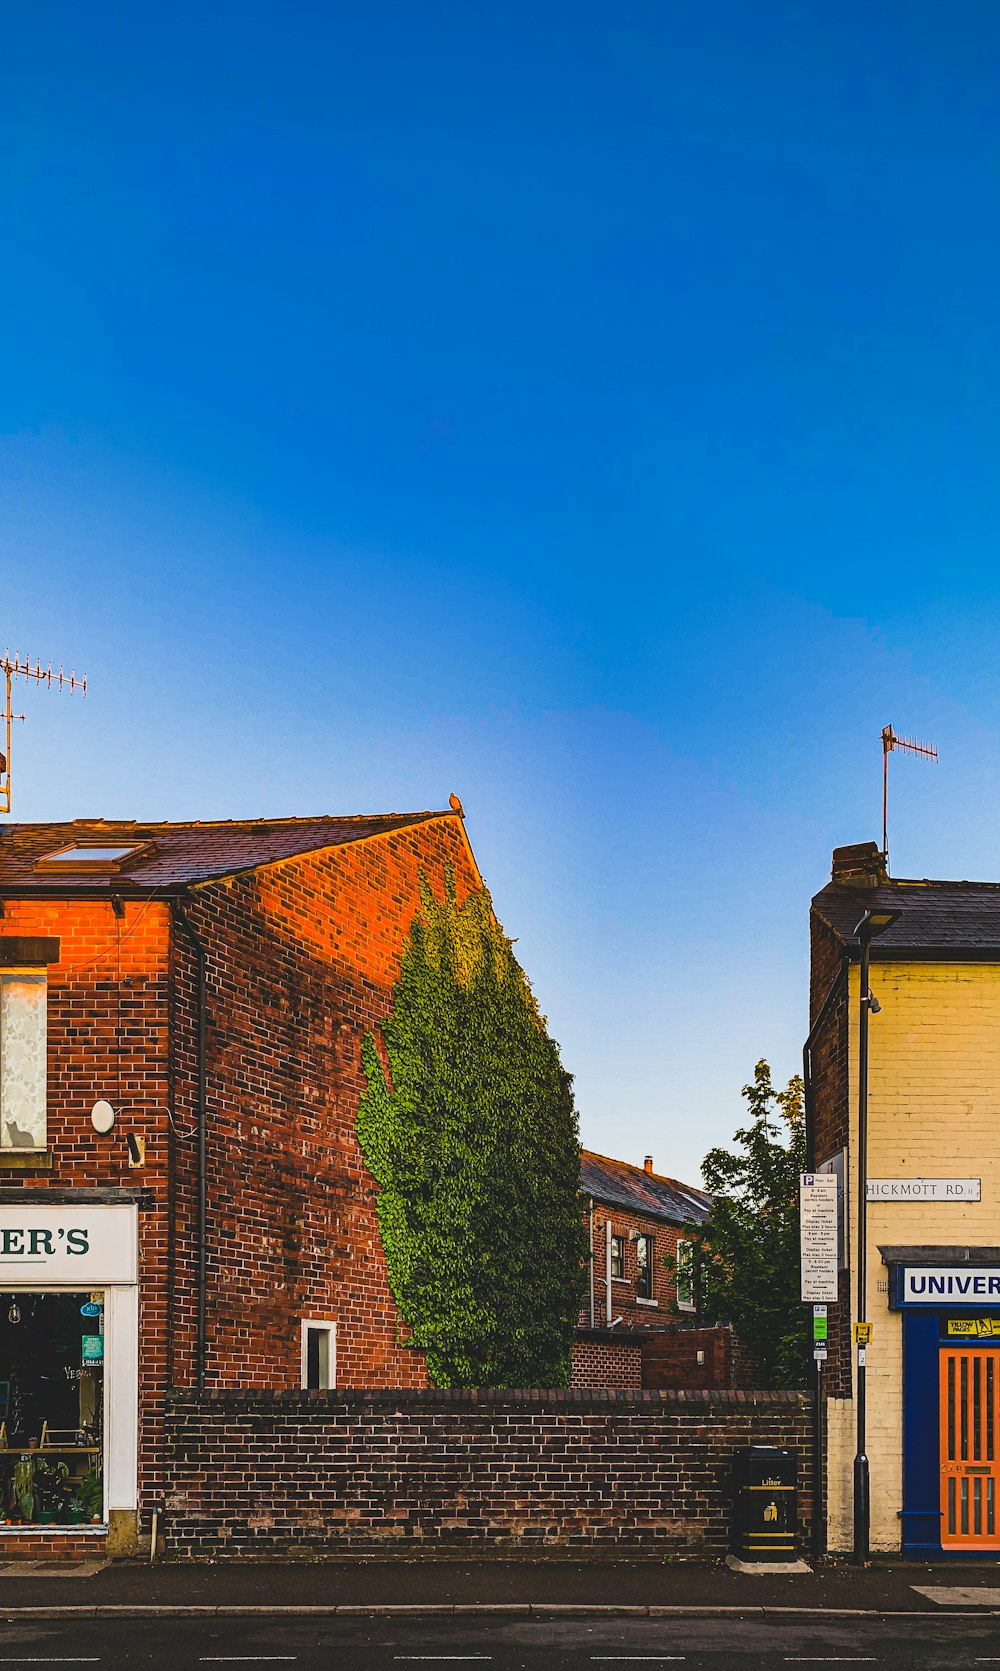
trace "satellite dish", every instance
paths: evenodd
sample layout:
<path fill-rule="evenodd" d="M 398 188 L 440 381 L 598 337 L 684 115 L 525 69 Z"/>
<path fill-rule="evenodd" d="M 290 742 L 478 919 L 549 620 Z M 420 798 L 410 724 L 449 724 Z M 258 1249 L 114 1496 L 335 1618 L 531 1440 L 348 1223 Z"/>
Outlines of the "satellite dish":
<path fill-rule="evenodd" d="M 115 1117 L 113 1108 L 108 1101 L 101 1099 L 95 1103 L 91 1113 L 92 1124 L 96 1132 L 103 1135 L 109 1133 L 113 1128 Z"/>

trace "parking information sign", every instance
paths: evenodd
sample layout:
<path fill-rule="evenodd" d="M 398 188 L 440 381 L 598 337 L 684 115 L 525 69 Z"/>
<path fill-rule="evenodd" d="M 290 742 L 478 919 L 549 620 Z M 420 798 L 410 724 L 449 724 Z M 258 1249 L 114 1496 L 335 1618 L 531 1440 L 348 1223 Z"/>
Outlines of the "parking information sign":
<path fill-rule="evenodd" d="M 835 1174 L 801 1174 L 800 1179 L 800 1230 L 801 1300 L 809 1302 L 833 1303 L 838 1297 L 837 1180 Z"/>

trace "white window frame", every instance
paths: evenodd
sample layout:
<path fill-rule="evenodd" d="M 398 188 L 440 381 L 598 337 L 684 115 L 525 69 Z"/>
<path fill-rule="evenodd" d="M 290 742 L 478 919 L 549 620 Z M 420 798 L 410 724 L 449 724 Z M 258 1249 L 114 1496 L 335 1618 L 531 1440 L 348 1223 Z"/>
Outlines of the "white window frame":
<path fill-rule="evenodd" d="M 694 1313 L 696 1307 L 694 1288 L 694 1244 L 690 1240 L 678 1239 L 675 1250 L 675 1288 L 678 1309 Z M 681 1281 L 686 1280 L 691 1299 L 685 1301 L 681 1297 Z M 682 1265 L 682 1248 L 685 1252 Z"/>
<path fill-rule="evenodd" d="M 43 1020 L 40 1070 L 42 1143 L 20 1146 L 13 1143 L 7 1133 L 7 1104 L 5 1058 L 6 1050 L 2 1024 L 0 1020 L 0 1152 L 25 1155 L 46 1153 L 48 1149 L 47 1110 L 48 969 L 40 965 L 11 965 L 0 968 L 0 988 L 5 981 L 30 979 L 41 984 L 43 995 Z"/>
<path fill-rule="evenodd" d="M 318 1390 L 333 1390 L 336 1386 L 336 1339 L 337 1325 L 335 1320 L 307 1318 L 301 1320 L 300 1345 L 300 1385 L 302 1390 L 308 1390 L 308 1342 L 310 1329 L 327 1335 L 327 1378 L 325 1387 Z"/>
<path fill-rule="evenodd" d="M 638 1304 L 655 1306 L 657 1302 L 653 1294 L 654 1282 L 655 1236 L 647 1231 L 641 1231 L 636 1234 L 636 1299 Z M 644 1295 L 639 1292 L 640 1266 L 639 1262 L 638 1247 L 640 1242 L 644 1242 L 646 1258 L 646 1268 L 648 1279 L 649 1293 Z"/>

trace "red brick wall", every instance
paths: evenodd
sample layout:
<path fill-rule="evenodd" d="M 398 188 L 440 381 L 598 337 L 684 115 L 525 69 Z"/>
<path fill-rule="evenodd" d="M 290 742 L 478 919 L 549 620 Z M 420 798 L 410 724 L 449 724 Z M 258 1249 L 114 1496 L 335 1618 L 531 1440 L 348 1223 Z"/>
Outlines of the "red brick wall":
<path fill-rule="evenodd" d="M 739 1389 L 756 1387 L 761 1383 L 752 1355 L 727 1324 L 704 1328 L 673 1327 L 644 1338 L 642 1344 L 642 1387 L 658 1389 L 703 1388 Z M 704 1360 L 699 1363 L 699 1352 Z"/>
<path fill-rule="evenodd" d="M 198 889 L 187 913 L 207 951 L 209 1156 L 209 1227 L 208 1386 L 298 1387 L 301 1318 L 336 1321 L 337 1385 L 364 1387 L 420 1386 L 426 1379 L 422 1356 L 409 1351 L 389 1290 L 375 1214 L 375 1186 L 364 1166 L 353 1124 L 364 1084 L 359 1052 L 365 1029 L 376 1029 L 391 1007 L 391 986 L 419 899 L 418 872 L 441 894 L 447 865 L 454 869 L 460 901 L 478 884 L 457 818 L 443 818 L 349 847 L 283 861 L 245 876 Z M 174 1345 L 175 1383 L 191 1384 L 194 1378 L 195 1150 L 189 1142 L 177 1145 L 179 1220 Z M 185 1000 L 178 1046 L 176 1107 L 186 1128 L 195 1123 L 194 959 L 177 935 L 177 982 Z"/>
<path fill-rule="evenodd" d="M 145 1189 L 149 1205 L 139 1212 L 140 1305 L 140 1395 L 139 1472 L 140 1498 L 157 1493 L 167 1376 L 167 1288 L 169 1224 L 168 1028 L 169 1022 L 169 907 L 156 900 L 126 904 L 124 918 L 115 918 L 110 902 L 7 901 L 0 934 L 59 936 L 61 960 L 48 968 L 47 1137 L 53 1165 L 49 1171 L 0 1171 L 0 1197 L 11 1199 L 24 1191 L 75 1188 Z M 96 1134 L 89 1119 L 93 1103 L 105 1096 L 118 1114 L 115 1128 L 107 1137 Z M 124 1135 L 131 1130 L 146 1136 L 146 1166 L 131 1170 Z"/>
<path fill-rule="evenodd" d="M 612 1281 L 612 1317 L 622 1316 L 624 1325 L 643 1326 L 656 1325 L 672 1317 L 676 1289 L 673 1276 L 663 1265 L 663 1255 L 675 1256 L 677 1240 L 684 1237 L 683 1229 L 616 1207 L 610 1207 L 594 1202 L 593 1252 L 595 1323 L 599 1326 L 607 1322 L 606 1245 L 605 1222 L 610 1219 L 613 1233 L 625 1236 L 625 1279 Z M 636 1293 L 636 1243 L 629 1238 L 633 1231 L 653 1237 L 653 1304 L 639 1302 Z M 581 1326 L 589 1326 L 589 1289 L 579 1316 Z"/>
<path fill-rule="evenodd" d="M 206 947 L 208 1034 L 208 1386 L 298 1387 L 301 1318 L 337 1321 L 337 1382 L 365 1386 L 423 1385 L 423 1360 L 403 1347 L 377 1232 L 374 1185 L 364 1168 L 353 1129 L 361 1089 L 360 1040 L 391 1008 L 391 985 L 418 901 L 418 871 L 441 892 L 446 864 L 454 868 L 460 900 L 479 883 L 457 818 L 442 818 L 360 844 L 296 859 L 196 891 L 185 908 Z M 52 1170 L 0 1171 L 0 1195 L 10 1198 L 27 1189 L 142 1188 L 147 1205 L 140 1212 L 140 1503 L 159 1497 L 166 1386 L 194 1383 L 196 1322 L 196 987 L 194 954 L 164 900 L 126 902 L 124 919 L 115 918 L 110 901 L 7 901 L 0 934 L 60 937 L 60 961 L 48 969 L 48 1123 Z M 93 1132 L 89 1111 L 100 1096 L 112 1101 L 118 1121 L 108 1138 Z M 130 1169 L 124 1134 L 131 1130 L 146 1136 L 146 1166 Z"/>
<path fill-rule="evenodd" d="M 628 1552 L 633 1558 L 661 1559 L 672 1551 L 720 1555 L 727 1547 L 731 1521 L 730 1484 L 733 1452 L 751 1442 L 797 1449 L 801 1535 L 806 1540 L 810 1513 L 811 1402 L 799 1393 L 591 1391 L 533 1393 L 417 1391 L 257 1395 L 222 1391 L 200 1402 L 192 1393 L 171 1395 L 168 1420 L 168 1471 L 164 1529 L 168 1550 L 176 1556 L 266 1560 L 383 1551 L 461 1555 Z"/>
<path fill-rule="evenodd" d="M 572 1347 L 571 1386 L 583 1388 L 638 1388 L 642 1387 L 642 1343 L 634 1336 L 619 1336 L 617 1330 L 612 1336 L 585 1329 L 580 1331 Z"/>

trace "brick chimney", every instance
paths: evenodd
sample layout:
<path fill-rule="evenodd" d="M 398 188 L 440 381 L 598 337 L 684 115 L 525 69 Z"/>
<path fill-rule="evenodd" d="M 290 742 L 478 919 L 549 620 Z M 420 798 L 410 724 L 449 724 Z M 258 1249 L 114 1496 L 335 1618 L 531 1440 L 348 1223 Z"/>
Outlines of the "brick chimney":
<path fill-rule="evenodd" d="M 644 1169 L 646 1173 L 653 1173 L 653 1157 L 647 1154 L 644 1158 Z"/>
<path fill-rule="evenodd" d="M 833 849 L 831 881 L 846 884 L 856 888 L 875 887 L 888 880 L 884 858 L 881 850 L 875 842 L 866 842 Z"/>

